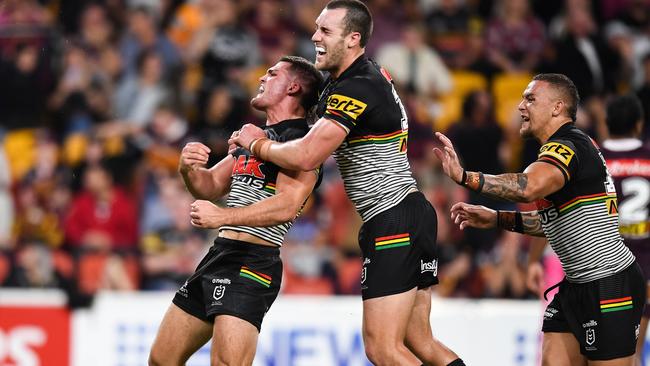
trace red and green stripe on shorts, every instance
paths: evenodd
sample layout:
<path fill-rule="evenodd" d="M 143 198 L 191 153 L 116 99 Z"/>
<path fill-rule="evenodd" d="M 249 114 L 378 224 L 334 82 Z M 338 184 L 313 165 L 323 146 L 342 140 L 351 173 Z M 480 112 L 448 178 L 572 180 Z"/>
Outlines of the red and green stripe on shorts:
<path fill-rule="evenodd" d="M 271 276 L 252 270 L 246 266 L 242 266 L 239 273 L 240 277 L 248 278 L 268 288 L 269 288 L 272 280 Z"/>
<path fill-rule="evenodd" d="M 382 250 L 400 247 L 406 246 L 410 245 L 410 237 L 409 233 L 404 233 L 400 234 L 392 235 L 375 238 L 375 250 Z"/>

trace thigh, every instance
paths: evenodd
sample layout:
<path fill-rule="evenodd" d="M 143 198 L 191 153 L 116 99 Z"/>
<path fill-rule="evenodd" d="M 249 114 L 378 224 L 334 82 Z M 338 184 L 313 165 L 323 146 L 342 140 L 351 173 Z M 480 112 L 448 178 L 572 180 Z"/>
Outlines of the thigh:
<path fill-rule="evenodd" d="M 416 288 L 411 290 L 397 294 L 369 299 L 363 301 L 363 330 L 364 342 L 372 341 L 381 343 L 388 342 L 397 342 L 402 343 L 405 337 L 407 327 L 415 301 L 416 293 Z"/>
<path fill-rule="evenodd" d="M 188 358 L 209 340 L 212 335 L 212 324 L 187 313 L 174 304 L 171 304 L 164 317 L 159 328 L 151 350 L 150 358 L 155 365 L 184 365 Z"/>
<path fill-rule="evenodd" d="M 586 358 L 581 353 L 580 346 L 575 337 L 572 333 L 556 332 L 546 332 L 543 334 L 542 355 L 542 366 L 586 366 L 587 364 Z"/>
<path fill-rule="evenodd" d="M 215 317 L 214 328 L 211 352 L 212 366 L 227 365 L 231 366 L 244 365 L 251 365 L 255 355 L 258 336 L 258 331 L 256 327 L 249 322 L 240 318 L 228 315 L 219 315 Z"/>
<path fill-rule="evenodd" d="M 635 361 L 634 355 L 610 360 L 592 360 L 588 361 L 588 366 L 633 366 Z"/>

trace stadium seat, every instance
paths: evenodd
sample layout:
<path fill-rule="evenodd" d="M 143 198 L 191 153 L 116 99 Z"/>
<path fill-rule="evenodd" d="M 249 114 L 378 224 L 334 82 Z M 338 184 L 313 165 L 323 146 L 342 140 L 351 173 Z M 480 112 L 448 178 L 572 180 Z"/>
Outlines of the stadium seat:
<path fill-rule="evenodd" d="M 320 277 L 312 278 L 301 276 L 293 272 L 285 266 L 282 283 L 282 294 L 319 295 L 330 295 L 334 294 L 334 286 L 328 279 Z"/>
<path fill-rule="evenodd" d="M 452 76 L 453 87 L 452 91 L 442 96 L 439 101 L 441 105 L 442 113 L 436 118 L 435 125 L 435 130 L 445 132 L 451 124 L 459 120 L 462 114 L 462 106 L 463 100 L 468 93 L 477 90 L 483 90 L 487 89 L 487 81 L 485 77 L 478 73 L 466 71 L 453 71 Z"/>
<path fill-rule="evenodd" d="M 71 166 L 74 166 L 81 162 L 85 157 L 88 144 L 88 137 L 83 133 L 75 133 L 66 137 L 63 146 L 63 158 L 66 163 Z"/>
<path fill-rule="evenodd" d="M 516 74 L 499 74 L 494 78 L 492 86 L 492 93 L 494 98 L 495 108 L 495 113 L 497 121 L 502 127 L 506 128 L 512 119 L 513 115 L 517 114 L 517 106 L 521 100 L 523 92 L 534 75 L 527 73 L 518 73 Z"/>
<path fill-rule="evenodd" d="M 36 157 L 36 129 L 20 129 L 7 132 L 5 136 L 3 146 L 9 163 L 12 180 L 15 182 L 21 180 L 24 176 L 34 165 Z"/>

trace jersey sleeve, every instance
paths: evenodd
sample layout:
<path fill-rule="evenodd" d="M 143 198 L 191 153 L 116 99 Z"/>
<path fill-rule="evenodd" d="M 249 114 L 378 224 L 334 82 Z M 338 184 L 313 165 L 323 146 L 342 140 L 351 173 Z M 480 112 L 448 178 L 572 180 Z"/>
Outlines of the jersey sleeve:
<path fill-rule="evenodd" d="M 539 151 L 537 161 L 548 163 L 557 167 L 563 174 L 566 182 L 570 181 L 572 176 L 575 175 L 579 162 L 576 146 L 570 141 L 566 140 L 552 140 L 544 144 Z"/>
<path fill-rule="evenodd" d="M 358 78 L 352 78 L 341 82 L 330 94 L 327 98 L 325 110 L 323 117 L 334 121 L 344 128 L 348 133 L 364 119 L 376 102 L 376 98 L 373 98 L 375 91 L 372 90 L 372 86 L 369 81 Z"/>

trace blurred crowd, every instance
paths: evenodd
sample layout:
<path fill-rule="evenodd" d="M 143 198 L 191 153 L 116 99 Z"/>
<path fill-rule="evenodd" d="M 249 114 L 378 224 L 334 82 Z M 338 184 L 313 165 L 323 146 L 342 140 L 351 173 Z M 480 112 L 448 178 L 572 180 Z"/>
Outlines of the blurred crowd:
<path fill-rule="evenodd" d="M 73 306 L 87 305 L 98 290 L 176 290 L 195 268 L 217 233 L 191 227 L 188 208 L 193 200 L 176 171 L 180 150 L 188 141 L 201 141 L 211 148 L 211 165 L 227 155 L 227 138 L 244 123 L 264 124 L 264 116 L 249 106 L 263 72 L 283 55 L 299 55 L 313 61 L 315 52 L 311 39 L 316 18 L 326 0 L 1 0 L 0 5 L 0 285 L 9 287 L 64 288 Z M 441 284 L 437 288 L 438 296 L 532 298 L 524 283 L 528 238 L 503 231 L 459 230 L 449 219 L 449 206 L 461 200 L 507 209 L 516 206 L 471 194 L 443 176 L 432 152 L 434 130 L 449 134 L 467 169 L 493 174 L 520 170 L 535 158 L 539 144 L 519 139 L 519 114 L 515 108 L 530 77 L 539 72 L 566 73 L 577 85 L 582 99 L 577 125 L 598 140 L 604 139 L 604 104 L 611 95 L 637 92 L 649 112 L 650 96 L 650 0 L 368 0 L 374 19 L 374 32 L 366 52 L 391 72 L 409 114 L 409 159 L 420 188 L 438 210 Z M 326 161 L 324 181 L 290 231 L 281 252 L 285 266 L 283 294 L 358 294 L 361 265 L 356 237 L 361 221 L 347 197 L 332 159 Z"/>

